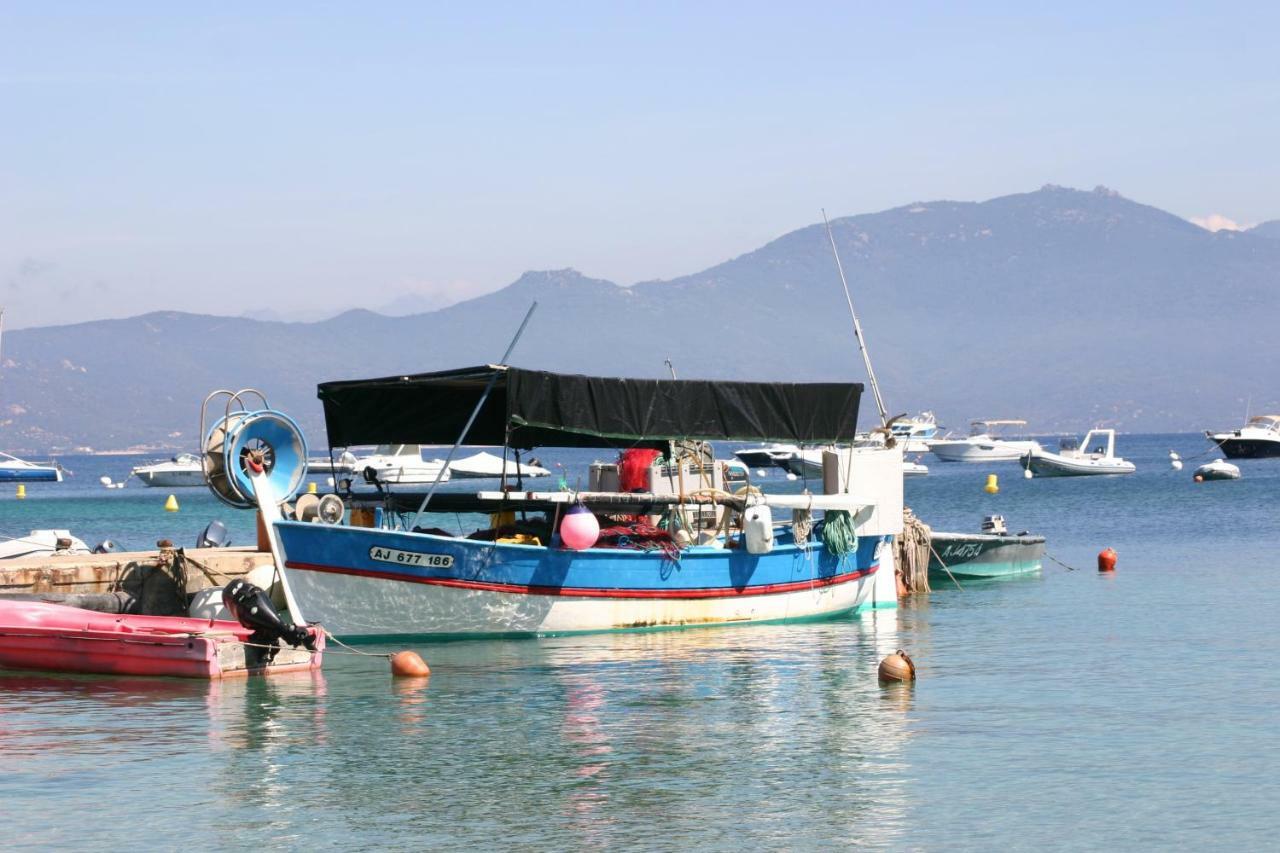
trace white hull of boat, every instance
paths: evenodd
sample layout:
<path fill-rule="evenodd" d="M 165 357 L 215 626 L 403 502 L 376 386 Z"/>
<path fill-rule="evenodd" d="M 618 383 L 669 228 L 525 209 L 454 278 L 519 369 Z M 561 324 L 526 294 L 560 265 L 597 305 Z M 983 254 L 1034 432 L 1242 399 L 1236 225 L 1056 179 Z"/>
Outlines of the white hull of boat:
<path fill-rule="evenodd" d="M 908 461 L 903 461 L 903 473 L 904 477 L 910 477 L 927 476 L 929 472 L 928 466 L 920 463 Z"/>
<path fill-rule="evenodd" d="M 307 477 L 315 477 L 346 476 L 356 472 L 356 459 L 349 454 L 345 454 L 335 459 L 316 457 L 307 459 Z"/>
<path fill-rule="evenodd" d="M 610 599 L 476 590 L 289 568 L 285 571 L 297 599 L 306 603 L 305 619 L 319 622 L 337 635 L 368 636 L 405 634 L 405 626 L 413 626 L 413 633 L 439 636 L 487 634 L 547 634 L 804 619 L 814 619 L 854 612 L 869 605 L 876 573 L 844 583 L 789 593 L 702 599 Z"/>
<path fill-rule="evenodd" d="M 734 451 L 734 456 L 742 463 L 750 468 L 786 467 L 786 461 L 801 450 L 797 445 L 775 443 L 751 448 L 741 448 Z"/>
<path fill-rule="evenodd" d="M 1040 449 L 1039 443 L 1033 441 L 975 440 L 936 440 L 929 443 L 929 451 L 942 461 L 955 462 L 1015 461 L 1035 449 Z"/>
<path fill-rule="evenodd" d="M 63 472 L 61 466 L 57 464 L 49 465 L 41 465 L 23 460 L 8 454 L 0 453 L 0 482 L 61 482 L 63 478 Z"/>
<path fill-rule="evenodd" d="M 26 537 L 0 540 L 0 560 L 60 554 L 87 554 L 91 551 L 83 541 L 71 535 L 68 530 L 54 529 L 32 530 Z M 57 547 L 59 539 L 70 540 L 70 547 L 62 550 Z"/>
<path fill-rule="evenodd" d="M 823 477 L 823 450 L 802 450 L 793 455 L 784 465 L 787 470 L 798 476 L 816 479 Z M 904 477 L 927 476 L 929 471 L 926 465 L 905 460 L 902 463 L 902 472 Z"/>
<path fill-rule="evenodd" d="M 1198 479 L 1204 481 L 1241 479 L 1241 471 L 1239 467 L 1220 459 L 1200 466 L 1196 469 L 1193 476 Z"/>
<path fill-rule="evenodd" d="M 1136 469 L 1133 463 L 1117 458 L 1092 460 L 1071 458 L 1048 452 L 1030 454 L 1022 460 L 1037 477 L 1104 475 L 1120 475 L 1133 473 Z"/>
<path fill-rule="evenodd" d="M 166 470 L 135 470 L 132 474 L 146 486 L 171 488 L 176 487 L 190 487 L 205 486 L 206 482 L 203 470 L 199 468 L 191 469 L 179 469 L 175 468 Z"/>
<path fill-rule="evenodd" d="M 435 483 L 438 477 L 440 482 L 447 482 L 450 478 L 450 472 L 446 469 L 442 460 L 437 460 L 419 465 L 369 465 L 361 463 L 357 465 L 355 473 L 360 474 L 372 466 L 380 483 L 399 485 L 424 485 Z"/>
<path fill-rule="evenodd" d="M 1059 454 L 1040 450 L 1033 450 L 1022 457 L 1023 464 L 1033 475 L 1045 477 L 1061 476 L 1118 475 L 1129 474 L 1135 472 L 1135 465 L 1115 454 L 1116 432 L 1110 428 L 1099 428 L 1088 431 L 1081 441 L 1077 442 L 1071 438 L 1065 439 Z"/>
<path fill-rule="evenodd" d="M 452 477 L 458 479 L 479 479 L 486 478 L 515 477 L 517 466 L 514 460 L 506 460 L 493 454 L 482 452 L 449 463 L 449 471 Z M 522 478 L 549 476 L 550 471 L 540 466 L 526 463 L 519 463 L 519 473 Z"/>

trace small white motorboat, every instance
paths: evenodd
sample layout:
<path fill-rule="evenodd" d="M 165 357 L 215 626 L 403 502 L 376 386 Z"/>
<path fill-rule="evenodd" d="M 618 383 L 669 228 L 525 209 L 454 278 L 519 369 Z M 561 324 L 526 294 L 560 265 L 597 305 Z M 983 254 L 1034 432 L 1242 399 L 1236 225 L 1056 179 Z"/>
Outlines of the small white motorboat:
<path fill-rule="evenodd" d="M 90 549 L 82 540 L 71 535 L 67 529 L 41 529 L 31 531 L 27 536 L 15 538 L 0 538 L 0 560 L 63 554 L 90 554 Z"/>
<path fill-rule="evenodd" d="M 471 456 L 449 462 L 449 471 L 453 478 L 497 478 L 505 476 L 515 476 L 517 472 L 517 463 L 487 452 L 482 451 Z M 549 476 L 551 472 L 537 464 L 521 462 L 518 467 L 520 477 L 536 477 Z"/>
<path fill-rule="evenodd" d="M 905 453 L 924 453 L 929 451 L 930 441 L 935 438 L 938 432 L 938 425 L 933 411 L 924 411 L 913 417 L 902 417 L 893 421 L 890 428 L 891 433 Z"/>
<path fill-rule="evenodd" d="M 130 473 L 139 479 L 147 486 L 171 488 L 204 486 L 206 482 L 202 463 L 199 457 L 192 454 L 182 453 L 167 461 L 133 468 Z"/>
<path fill-rule="evenodd" d="M 1048 477 L 1059 476 L 1108 475 L 1130 474 L 1136 470 L 1134 464 L 1115 455 L 1115 429 L 1094 429 L 1087 433 L 1082 441 L 1078 442 L 1073 438 L 1062 440 L 1058 454 L 1037 448 L 1022 456 L 1024 467 L 1034 475 Z"/>
<path fill-rule="evenodd" d="M 904 477 L 928 476 L 929 471 L 928 467 L 921 463 L 908 460 L 904 460 L 902 464 L 903 473 Z"/>
<path fill-rule="evenodd" d="M 797 476 L 813 479 L 821 479 L 823 475 L 823 454 L 827 451 L 840 451 L 848 448 L 826 447 L 799 450 L 788 459 L 782 465 L 788 472 Z M 904 459 L 902 463 L 902 472 L 904 477 L 926 476 L 929 472 L 928 467 L 920 463 Z M 870 442 L 855 445 L 855 449 L 877 450 L 883 448 L 883 443 Z"/>
<path fill-rule="evenodd" d="M 0 453 L 0 481 L 15 482 L 60 482 L 63 478 L 63 470 L 59 464 L 45 465 L 30 462 L 5 453 Z"/>
<path fill-rule="evenodd" d="M 795 444 L 776 443 L 761 445 L 757 447 L 743 448 L 733 451 L 735 457 L 750 468 L 786 467 L 786 461 L 801 450 Z"/>
<path fill-rule="evenodd" d="M 1241 478 L 1241 472 L 1238 466 L 1228 462 L 1224 459 L 1218 459 L 1200 466 L 1194 471 L 1193 479 L 1197 482 L 1216 480 L 1235 480 Z"/>
<path fill-rule="evenodd" d="M 318 477 L 348 475 L 356 471 L 357 457 L 349 451 L 343 451 L 339 456 L 311 457 L 307 459 L 307 477 Z"/>
<path fill-rule="evenodd" d="M 1025 426 L 1027 421 L 1019 419 L 972 420 L 970 434 L 967 438 L 953 438 L 933 439 L 928 442 L 929 451 L 943 461 L 956 462 L 982 462 L 1016 460 L 1032 451 L 1041 449 L 1041 445 L 1033 440 L 1011 440 L 1000 437 L 1000 431 L 1009 426 Z"/>
<path fill-rule="evenodd" d="M 451 477 L 443 459 L 423 460 L 421 446 L 416 444 L 377 445 L 373 454 L 357 459 L 354 468 L 355 473 L 362 476 L 367 481 L 371 481 L 371 477 L 381 484 L 430 484 L 437 481 L 446 483 Z"/>

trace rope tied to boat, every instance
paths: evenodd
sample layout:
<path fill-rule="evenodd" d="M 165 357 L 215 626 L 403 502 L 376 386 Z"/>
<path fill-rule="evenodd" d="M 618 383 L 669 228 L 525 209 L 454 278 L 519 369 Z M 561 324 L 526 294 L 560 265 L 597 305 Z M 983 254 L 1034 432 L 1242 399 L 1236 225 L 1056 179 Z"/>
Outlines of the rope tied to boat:
<path fill-rule="evenodd" d="M 344 643 L 326 629 L 321 628 L 326 639 L 347 650 L 347 653 L 367 657 L 383 658 L 389 660 L 394 657 L 394 653 L 380 653 L 368 652 L 356 649 Z M 327 651 L 334 653 L 332 649 Z"/>
<path fill-rule="evenodd" d="M 793 542 L 806 554 L 810 551 L 810 539 L 813 529 L 813 519 L 811 507 L 793 509 L 791 525 Z"/>
<path fill-rule="evenodd" d="M 928 568 L 932 549 L 931 544 L 932 528 L 918 518 L 908 506 L 903 508 L 903 531 L 895 540 L 896 573 L 901 580 L 902 588 L 911 593 L 932 591 L 928 579 Z"/>
<path fill-rule="evenodd" d="M 930 552 L 940 565 L 957 588 L 963 591 L 963 588 L 952 572 L 947 564 L 932 546 L 931 541 L 929 546 Z"/>
<path fill-rule="evenodd" d="M 1077 569 L 1063 562 L 1052 555 L 1045 552 L 1045 556 L 1050 560 L 1065 568 L 1069 571 L 1077 571 Z"/>

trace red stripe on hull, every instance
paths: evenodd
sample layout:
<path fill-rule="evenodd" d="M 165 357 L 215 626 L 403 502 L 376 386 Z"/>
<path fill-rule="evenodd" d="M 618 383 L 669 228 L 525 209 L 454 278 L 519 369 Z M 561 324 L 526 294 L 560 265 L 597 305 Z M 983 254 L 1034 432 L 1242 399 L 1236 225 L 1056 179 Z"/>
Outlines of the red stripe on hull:
<path fill-rule="evenodd" d="M 661 599 L 697 599 L 780 594 L 833 586 L 853 581 L 871 574 L 878 568 L 878 564 L 867 569 L 819 579 L 741 588 L 684 589 L 680 590 L 655 589 L 649 590 L 631 589 L 579 588 L 509 584 L 446 578 L 417 577 L 375 570 L 351 569 L 305 563 L 285 562 L 289 569 L 381 579 L 473 590 L 520 594 L 594 598 Z"/>

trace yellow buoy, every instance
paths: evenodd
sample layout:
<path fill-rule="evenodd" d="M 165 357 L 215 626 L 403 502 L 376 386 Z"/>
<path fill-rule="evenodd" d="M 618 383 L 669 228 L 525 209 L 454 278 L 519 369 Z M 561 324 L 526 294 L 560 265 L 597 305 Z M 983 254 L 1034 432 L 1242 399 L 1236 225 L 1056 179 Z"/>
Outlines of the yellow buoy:
<path fill-rule="evenodd" d="M 309 482 L 307 492 L 310 494 L 316 494 L 318 490 L 316 482 Z"/>
<path fill-rule="evenodd" d="M 999 490 L 997 475 L 995 474 L 988 474 L 984 488 L 984 491 L 990 494 L 996 494 Z"/>
<path fill-rule="evenodd" d="M 170 494 L 167 499 L 164 505 L 164 510 L 168 512 L 175 512 L 179 511 L 179 505 L 175 495 Z"/>
<path fill-rule="evenodd" d="M 26 493 L 25 484 L 17 484 L 15 499 L 25 499 Z"/>

